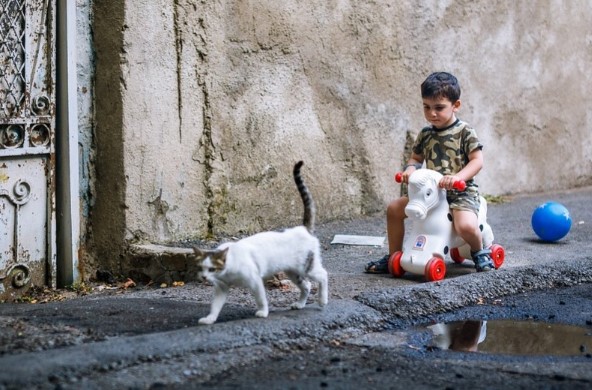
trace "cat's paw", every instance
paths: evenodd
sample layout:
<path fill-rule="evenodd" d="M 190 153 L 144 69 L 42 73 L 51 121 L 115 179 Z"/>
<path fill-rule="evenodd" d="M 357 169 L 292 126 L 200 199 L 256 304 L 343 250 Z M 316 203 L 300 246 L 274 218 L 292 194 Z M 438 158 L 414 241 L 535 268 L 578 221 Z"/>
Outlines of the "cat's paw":
<path fill-rule="evenodd" d="M 199 324 L 206 325 L 210 325 L 214 323 L 216 321 L 217 317 L 212 315 L 208 315 L 207 317 L 200 318 L 198 322 Z"/>
<path fill-rule="evenodd" d="M 327 305 L 328 301 L 327 299 L 319 299 L 318 303 L 321 308 L 323 308 Z"/>
<path fill-rule="evenodd" d="M 299 310 L 304 308 L 305 307 L 305 303 L 301 302 L 296 302 L 291 305 L 291 309 L 295 310 Z"/>
<path fill-rule="evenodd" d="M 266 318 L 268 317 L 268 310 L 260 310 L 255 313 L 255 317 Z"/>

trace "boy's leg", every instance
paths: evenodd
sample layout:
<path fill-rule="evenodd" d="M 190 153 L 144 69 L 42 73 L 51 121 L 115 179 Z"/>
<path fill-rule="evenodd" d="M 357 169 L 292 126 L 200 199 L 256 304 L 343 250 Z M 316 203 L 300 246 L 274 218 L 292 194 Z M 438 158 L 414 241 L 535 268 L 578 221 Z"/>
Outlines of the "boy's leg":
<path fill-rule="evenodd" d="M 397 251 L 402 251 L 404 235 L 404 221 L 406 217 L 405 208 L 408 203 L 408 197 L 400 197 L 389 204 L 387 208 L 387 236 L 389 248 L 389 255 Z"/>
<path fill-rule="evenodd" d="M 388 260 L 391 254 L 397 251 L 401 251 L 404 235 L 404 220 L 406 217 L 404 210 L 408 202 L 408 197 L 401 197 L 389 203 L 386 214 L 387 218 L 387 236 L 389 248 L 389 253 L 380 259 L 370 262 L 366 265 L 365 270 L 368 273 L 388 273 Z"/>
<path fill-rule="evenodd" d="M 453 217 L 453 225 L 456 232 L 470 247 L 472 252 L 475 252 L 483 249 L 481 232 L 479 229 L 477 215 L 472 211 L 466 210 L 452 209 Z"/>
<path fill-rule="evenodd" d="M 453 224 L 456 232 L 471 247 L 471 254 L 475 263 L 475 266 L 478 272 L 494 270 L 494 266 L 488 249 L 483 249 L 482 235 L 478 225 L 477 215 L 472 211 L 467 210 L 453 209 Z"/>

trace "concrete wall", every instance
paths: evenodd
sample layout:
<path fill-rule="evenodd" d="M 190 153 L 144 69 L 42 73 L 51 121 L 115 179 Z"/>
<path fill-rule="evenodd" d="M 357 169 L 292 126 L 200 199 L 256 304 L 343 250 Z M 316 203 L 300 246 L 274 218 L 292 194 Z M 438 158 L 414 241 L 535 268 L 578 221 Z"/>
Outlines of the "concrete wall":
<path fill-rule="evenodd" d="M 485 145 L 485 168 L 477 179 L 484 193 L 499 194 L 546 190 L 592 184 L 591 108 L 587 103 L 592 76 L 587 68 L 592 62 L 592 4 L 588 0 L 513 2 L 497 0 L 356 1 L 352 0 L 302 1 L 248 0 L 237 1 L 141 0 L 133 1 L 115 0 L 96 3 L 93 24 L 96 55 L 96 201 L 92 210 L 93 239 L 99 256 L 112 256 L 130 242 L 166 242 L 209 235 L 234 234 L 292 225 L 301 221 L 301 204 L 291 177 L 292 166 L 299 158 L 305 160 L 304 177 L 316 200 L 319 220 L 348 218 L 382 210 L 388 201 L 400 192 L 391 177 L 402 166 L 404 145 L 424 124 L 419 85 L 432 70 L 452 71 L 461 80 L 463 106 L 459 116 L 474 126 Z"/>

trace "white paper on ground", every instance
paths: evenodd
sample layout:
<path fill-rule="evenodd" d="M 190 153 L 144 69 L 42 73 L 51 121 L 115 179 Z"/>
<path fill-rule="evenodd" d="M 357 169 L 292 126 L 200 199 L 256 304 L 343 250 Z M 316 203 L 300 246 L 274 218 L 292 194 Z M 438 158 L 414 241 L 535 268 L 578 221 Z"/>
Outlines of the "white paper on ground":
<path fill-rule="evenodd" d="M 338 235 L 340 234 L 334 236 L 334 238 L 331 244 L 361 245 L 372 246 L 383 246 L 386 237 L 367 236 L 349 235 Z"/>

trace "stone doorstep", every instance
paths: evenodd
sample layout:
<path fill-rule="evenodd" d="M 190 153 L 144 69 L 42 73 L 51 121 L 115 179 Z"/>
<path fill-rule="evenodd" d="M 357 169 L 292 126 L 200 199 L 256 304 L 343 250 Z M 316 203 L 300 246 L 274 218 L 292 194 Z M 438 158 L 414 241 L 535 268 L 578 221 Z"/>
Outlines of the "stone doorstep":
<path fill-rule="evenodd" d="M 125 256 L 127 257 L 125 263 L 130 265 L 124 272 L 127 276 L 131 278 L 136 282 L 146 284 L 150 282 L 155 283 L 165 283 L 170 284 L 176 281 L 194 281 L 196 277 L 196 270 L 188 260 L 188 257 L 193 254 L 193 249 L 189 248 L 175 247 L 153 244 L 133 244 L 129 246 Z"/>

